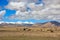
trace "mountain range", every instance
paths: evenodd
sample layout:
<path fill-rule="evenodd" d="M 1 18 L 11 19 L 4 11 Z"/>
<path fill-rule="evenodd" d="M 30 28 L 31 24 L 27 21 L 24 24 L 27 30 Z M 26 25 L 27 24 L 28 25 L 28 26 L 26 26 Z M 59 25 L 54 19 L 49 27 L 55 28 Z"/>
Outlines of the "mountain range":
<path fill-rule="evenodd" d="M 17 23 L 15 23 L 9 22 L 11 23 L 5 22 L 0 23 L 0 27 L 25 27 L 23 26 L 32 27 L 54 27 L 52 26 L 56 27 L 60 27 L 60 22 L 54 21 L 48 21 L 50 22 L 40 23 L 19 23 L 21 22 Z"/>
<path fill-rule="evenodd" d="M 46 27 L 54 27 L 52 26 L 56 27 L 60 27 L 60 22 L 54 21 L 48 21 L 50 22 L 40 23 L 36 23 L 34 26 Z"/>

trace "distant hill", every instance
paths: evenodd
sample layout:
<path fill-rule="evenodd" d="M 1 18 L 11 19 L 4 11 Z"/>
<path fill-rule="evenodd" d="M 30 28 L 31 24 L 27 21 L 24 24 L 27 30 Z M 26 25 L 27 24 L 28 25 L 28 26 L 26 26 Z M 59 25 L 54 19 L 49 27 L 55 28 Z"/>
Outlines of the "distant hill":
<path fill-rule="evenodd" d="M 54 27 L 52 26 L 56 27 L 54 26 L 60 27 L 60 23 L 56 21 L 48 21 L 50 22 L 41 23 L 37 23 L 34 25 L 33 26 L 45 27 Z"/>
<path fill-rule="evenodd" d="M 60 22 L 55 21 L 51 21 L 51 23 L 57 26 L 60 26 Z"/>

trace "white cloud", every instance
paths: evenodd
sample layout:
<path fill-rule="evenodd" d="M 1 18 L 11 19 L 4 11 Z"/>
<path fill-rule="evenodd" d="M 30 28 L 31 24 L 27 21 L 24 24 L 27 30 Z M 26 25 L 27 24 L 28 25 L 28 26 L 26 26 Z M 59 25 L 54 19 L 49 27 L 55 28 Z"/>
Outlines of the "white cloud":
<path fill-rule="evenodd" d="M 2 11 L 0 11 L 0 16 L 2 16 L 7 12 L 4 10 Z"/>
<path fill-rule="evenodd" d="M 8 22 L 0 21 L 0 24 L 4 23 L 11 24 L 9 23 L 14 24 L 35 24 L 33 22 L 29 22 L 27 21 L 23 22 L 19 21 L 15 22 Z"/>
<path fill-rule="evenodd" d="M 32 22 L 25 21 L 25 22 L 22 23 L 29 24 L 35 24 Z"/>
<path fill-rule="evenodd" d="M 13 0 L 11 1 L 10 2 L 6 7 L 6 8 L 14 10 L 16 10 L 16 14 L 12 17 L 22 20 L 31 19 L 41 20 L 40 19 L 53 20 L 60 20 L 59 16 L 60 18 L 60 0 L 43 0 L 44 4 L 43 6 L 43 3 L 39 4 L 35 4 L 37 0 Z M 27 7 L 29 7 L 31 11 L 26 11 L 27 9 Z"/>
<path fill-rule="evenodd" d="M 11 2 L 5 7 L 8 9 L 17 10 L 21 9 L 21 11 L 24 7 L 25 10 L 26 3 L 22 2 Z"/>
<path fill-rule="evenodd" d="M 4 15 L 5 15 L 6 11 L 7 10 L 4 10 L 0 11 L 0 20 L 2 20 Z"/>
<path fill-rule="evenodd" d="M 35 2 L 35 3 L 39 0 L 8 0 L 11 2 L 25 2 L 30 3 Z"/>
<path fill-rule="evenodd" d="M 42 9 L 43 9 L 43 4 L 36 5 L 35 3 L 29 3 L 28 6 L 32 11 L 38 11 Z"/>

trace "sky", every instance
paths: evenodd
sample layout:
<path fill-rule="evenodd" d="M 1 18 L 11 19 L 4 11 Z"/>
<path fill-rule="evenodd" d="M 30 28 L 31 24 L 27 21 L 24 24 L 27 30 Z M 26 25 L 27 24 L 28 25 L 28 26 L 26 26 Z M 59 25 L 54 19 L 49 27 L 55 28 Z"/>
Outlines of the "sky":
<path fill-rule="evenodd" d="M 60 22 L 60 17 L 59 19 L 60 15 L 60 0 L 0 0 L 0 23 L 1 21 L 8 22 L 20 22 L 18 21 L 23 22 L 35 22 L 33 23 L 38 22 L 42 23 L 45 22 L 52 21 L 56 21 Z"/>

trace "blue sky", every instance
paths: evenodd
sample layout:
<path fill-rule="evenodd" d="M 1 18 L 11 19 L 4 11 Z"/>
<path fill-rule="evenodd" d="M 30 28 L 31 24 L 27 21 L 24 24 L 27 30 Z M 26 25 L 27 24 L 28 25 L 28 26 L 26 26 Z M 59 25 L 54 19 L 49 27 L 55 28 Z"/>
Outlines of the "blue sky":
<path fill-rule="evenodd" d="M 26 22 L 24 21 L 33 22 L 46 22 L 50 20 L 42 19 L 39 20 L 33 19 L 21 20 L 15 19 L 17 20 L 11 20 L 6 17 L 8 17 L 16 13 L 16 10 L 13 10 L 5 8 L 6 4 L 7 6 L 9 2 L 6 0 L 0 0 L 0 5 L 1 9 L 0 7 L 1 10 L 0 11 L 5 10 L 6 10 L 6 12 L 4 16 L 3 15 L 3 20 L 0 21 L 11 22 L 15 22 L 19 21 Z M 43 0 L 39 0 L 34 4 L 38 5 L 44 2 L 41 1 Z M 29 9 L 28 7 L 27 9 Z"/>

